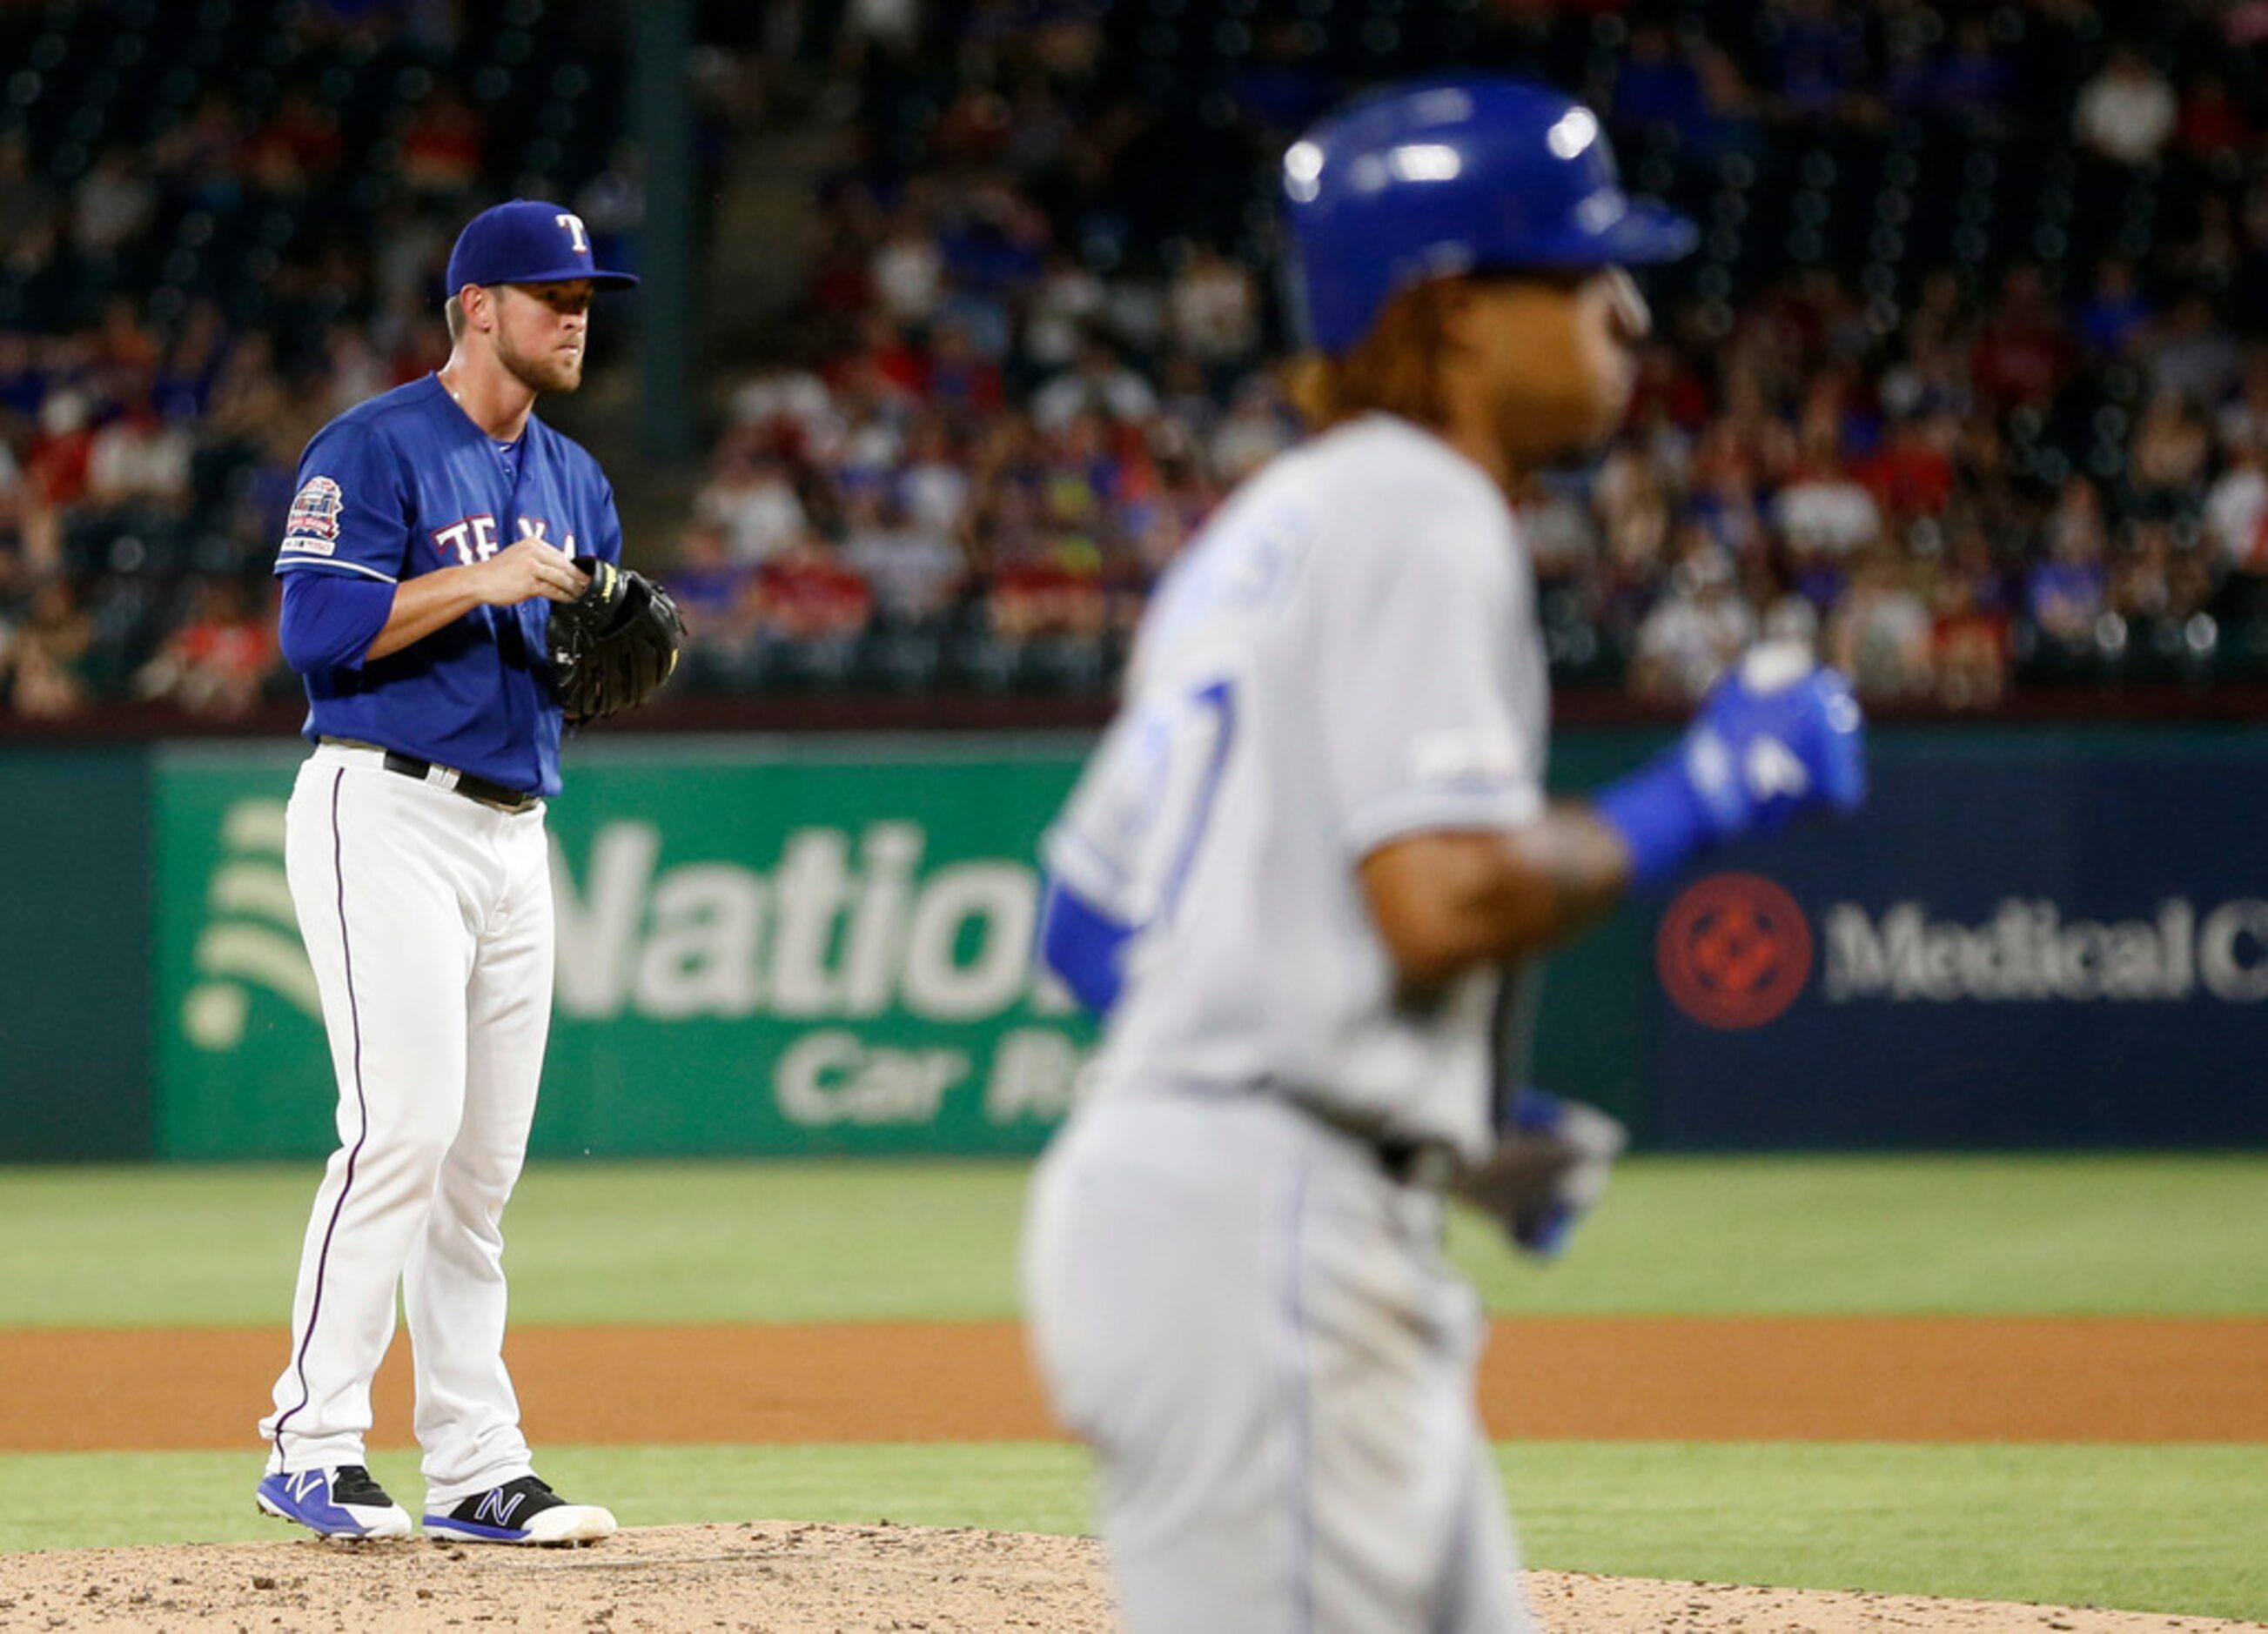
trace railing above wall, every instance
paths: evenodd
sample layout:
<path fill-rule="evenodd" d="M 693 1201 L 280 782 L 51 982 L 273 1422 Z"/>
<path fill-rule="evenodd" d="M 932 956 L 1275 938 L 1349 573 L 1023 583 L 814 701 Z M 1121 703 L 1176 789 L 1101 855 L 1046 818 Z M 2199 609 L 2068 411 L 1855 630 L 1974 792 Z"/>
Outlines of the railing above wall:
<path fill-rule="evenodd" d="M 917 695 L 823 693 L 670 698 L 624 720 L 591 730 L 594 739 L 655 732 L 821 732 L 960 731 L 1059 732 L 1097 730 L 1108 721 L 1114 700 L 1101 694 L 1047 695 L 961 692 Z M 2165 722 L 2268 724 L 2268 685 L 2248 684 L 2201 688 L 2153 684 L 2095 688 L 2078 685 L 2014 690 L 1992 710 L 1950 710 L 1931 703 L 1869 703 L 1871 718 L 1943 725 Z M 288 738 L 298 733 L 305 711 L 296 703 L 277 702 L 244 716 L 213 719 L 157 703 L 119 703 L 55 720 L 0 714 L 0 743 L 193 738 Z M 1555 722 L 1572 726 L 1662 726 L 1681 720 L 1683 711 L 1616 691 L 1570 688 L 1554 694 Z"/>

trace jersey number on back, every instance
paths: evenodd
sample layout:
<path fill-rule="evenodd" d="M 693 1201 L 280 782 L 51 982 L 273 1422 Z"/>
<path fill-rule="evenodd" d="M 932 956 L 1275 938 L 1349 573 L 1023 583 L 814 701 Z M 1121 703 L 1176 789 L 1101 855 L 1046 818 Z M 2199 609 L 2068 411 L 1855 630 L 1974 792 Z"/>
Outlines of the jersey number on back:
<path fill-rule="evenodd" d="M 1233 741 L 1235 720 L 1233 691 L 1231 682 L 1221 679 L 1195 692 L 1188 703 L 1201 722 L 1210 718 L 1213 736 L 1186 820 L 1186 827 L 1160 898 L 1156 916 L 1160 922 L 1169 920 L 1184 887 L 1212 811 Z"/>
<path fill-rule="evenodd" d="M 1221 678 L 1187 693 L 1144 702 L 1113 727 L 1076 791 L 1054 837 L 1071 854 L 1062 859 L 1074 871 L 1082 894 L 1103 915 L 1130 930 L 1168 922 L 1194 866 L 1217 797 L 1235 735 L 1235 698 L 1232 682 Z"/>

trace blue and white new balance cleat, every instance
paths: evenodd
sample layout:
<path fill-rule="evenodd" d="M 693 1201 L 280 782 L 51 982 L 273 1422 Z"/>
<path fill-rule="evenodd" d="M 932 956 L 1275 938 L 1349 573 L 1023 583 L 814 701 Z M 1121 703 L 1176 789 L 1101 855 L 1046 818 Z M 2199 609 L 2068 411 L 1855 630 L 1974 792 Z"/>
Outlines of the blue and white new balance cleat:
<path fill-rule="evenodd" d="M 304 1526 L 327 1539 L 408 1538 L 413 1532 L 409 1513 L 393 1501 L 361 1464 L 268 1475 L 260 1483 L 254 1498 L 261 1513 Z"/>
<path fill-rule="evenodd" d="M 582 1545 L 612 1535 L 617 1528 L 615 1517 L 604 1507 L 569 1504 L 558 1497 L 547 1483 L 532 1473 L 460 1501 L 444 1514 L 428 1513 L 423 1519 L 424 1532 L 433 1539 L 466 1542 L 527 1545 Z"/>

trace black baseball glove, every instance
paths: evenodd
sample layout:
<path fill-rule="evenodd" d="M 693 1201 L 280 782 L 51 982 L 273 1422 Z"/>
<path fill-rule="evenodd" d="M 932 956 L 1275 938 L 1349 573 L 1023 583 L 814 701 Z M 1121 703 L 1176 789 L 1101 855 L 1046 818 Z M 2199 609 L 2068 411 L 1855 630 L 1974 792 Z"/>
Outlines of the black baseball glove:
<path fill-rule="evenodd" d="M 646 703 L 674 671 L 686 629 L 676 606 L 661 586 L 638 573 L 586 555 L 575 558 L 575 565 L 590 578 L 588 587 L 572 601 L 551 604 L 546 660 L 554 688 L 570 721 L 579 722 L 606 718 Z"/>

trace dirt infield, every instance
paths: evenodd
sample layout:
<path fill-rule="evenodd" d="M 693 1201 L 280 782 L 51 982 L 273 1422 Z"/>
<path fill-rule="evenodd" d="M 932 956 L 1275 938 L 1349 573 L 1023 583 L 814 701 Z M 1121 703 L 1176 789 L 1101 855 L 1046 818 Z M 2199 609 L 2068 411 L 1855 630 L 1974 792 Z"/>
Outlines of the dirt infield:
<path fill-rule="evenodd" d="M 635 1529 L 587 1551 L 471 1550 L 418 1542 L 341 1548 L 301 1540 L 241 1546 L 71 1551 L 0 1557 L 0 1630 L 422 1630 L 479 1625 L 607 1630 L 1103 1630 L 1112 1626 L 1097 1548 L 1083 1540 L 970 1532 L 753 1522 Z M 2268 1442 L 2268 1320 L 1550 1319 L 1499 1321 L 1480 1380 L 1486 1422 L 1503 1439 Z M 528 1418 L 549 1441 L 608 1444 L 1026 1439 L 1054 1435 L 1012 1323 L 519 1329 L 509 1349 Z M 284 1341 L 278 1330 L 18 1330 L 0 1332 L 0 1450 L 247 1448 Z M 2268 1628 L 2201 1618 L 1530 1573 L 1528 1590 L 1550 1634 L 1879 1634 L 1922 1629 L 1942 1634 L 2169 1634 Z M 401 1445 L 409 1422 L 406 1347 L 397 1347 L 379 1380 L 379 1443 Z M 652 1389 L 659 1358 L 673 1387 Z"/>
<path fill-rule="evenodd" d="M 1100 1634 L 1112 1626 L 1098 1547 L 1087 1540 L 885 1527 L 828 1527 L 770 1522 L 636 1529 L 584 1551 L 466 1549 L 416 1542 L 340 1547 L 304 1541 L 221 1547 L 67 1551 L 0 1559 L 0 1630 L 242 1630 L 260 1629 L 400 1634 L 472 1626 L 610 1630 L 762 1630 L 772 1634 L 923 1629 L 935 1634 L 1036 1629 L 1053 1634 Z M 2202 1618 L 1530 1572 L 1527 1588 L 1545 1628 L 1554 1634 L 1660 1634 L 1727 1630 L 1749 1634 L 2018 1634 L 2051 1630 L 2090 1634 L 2191 1634 L 2268 1628 Z"/>
<path fill-rule="evenodd" d="M 1481 1404 L 1491 1433 L 1504 1439 L 2268 1443 L 2268 1320 L 1550 1318 L 1499 1321 L 1482 1371 Z M 1017 1327 L 1010 1323 L 876 1324 L 515 1329 L 508 1348 L 527 1419 L 550 1441 L 616 1445 L 1023 1439 L 1053 1436 Z M 284 1353 L 281 1329 L 20 1330 L 0 1331 L 0 1450 L 246 1448 Z M 397 1345 L 379 1379 L 377 1444 L 407 1445 L 409 1417 L 407 1343 Z M 672 1388 L 652 1388 L 661 1358 Z"/>

